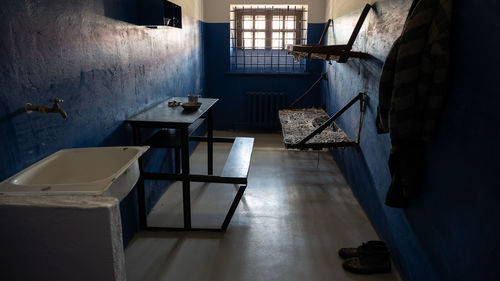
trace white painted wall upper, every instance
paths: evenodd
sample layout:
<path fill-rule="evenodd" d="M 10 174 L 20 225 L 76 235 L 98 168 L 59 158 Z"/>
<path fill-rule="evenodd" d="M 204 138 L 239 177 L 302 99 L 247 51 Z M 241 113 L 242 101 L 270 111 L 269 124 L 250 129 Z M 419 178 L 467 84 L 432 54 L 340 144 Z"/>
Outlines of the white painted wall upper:
<path fill-rule="evenodd" d="M 203 0 L 170 0 L 171 2 L 181 6 L 182 10 L 182 14 L 185 15 L 189 16 L 197 20 L 202 20 L 203 18 Z"/>
<path fill-rule="evenodd" d="M 268 5 L 277 4 L 285 4 L 308 5 L 308 17 L 310 23 L 323 23 L 329 18 L 334 19 L 343 16 L 352 12 L 363 8 L 366 3 L 374 4 L 375 0 L 272 0 L 268 1 L 258 0 L 173 0 L 174 3 L 181 6 L 183 14 L 205 22 L 214 23 L 220 23 L 229 22 L 229 12 L 231 4 L 263 4 Z"/>
<path fill-rule="evenodd" d="M 203 16 L 204 22 L 211 23 L 224 23 L 229 22 L 230 12 L 230 4 L 242 4 L 279 5 L 287 4 L 308 5 L 308 17 L 309 23 L 325 23 L 325 0 L 273 0 L 269 1 L 257 0 L 204 0 Z"/>
<path fill-rule="evenodd" d="M 325 0 L 326 2 L 325 4 L 326 8 L 324 11 L 326 12 L 325 19 L 334 19 L 343 16 L 352 12 L 363 8 L 367 4 L 373 4 L 376 0 Z"/>

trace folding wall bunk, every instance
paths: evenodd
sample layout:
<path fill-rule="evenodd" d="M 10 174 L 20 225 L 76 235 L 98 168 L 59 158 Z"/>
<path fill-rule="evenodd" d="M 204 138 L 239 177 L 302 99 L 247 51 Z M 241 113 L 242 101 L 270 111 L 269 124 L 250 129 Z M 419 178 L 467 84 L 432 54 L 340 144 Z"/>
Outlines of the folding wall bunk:
<path fill-rule="evenodd" d="M 323 80 L 328 81 L 327 73 L 323 73 L 320 77 L 307 91 L 286 109 L 279 110 L 279 118 L 282 126 L 283 140 L 286 148 L 305 149 L 319 149 L 335 147 L 359 146 L 364 114 L 366 110 L 366 105 L 367 97 L 366 93 L 360 93 L 353 98 L 343 107 L 331 117 L 322 109 L 316 108 L 294 109 L 306 96 L 310 95 L 316 86 Z M 328 20 L 320 40 L 319 44 L 297 45 L 288 45 L 287 49 L 295 58 L 320 59 L 345 63 L 350 58 L 363 58 L 368 55 L 365 53 L 351 51 L 352 46 L 371 7 L 368 3 L 364 8 L 347 44 L 345 45 L 337 45 L 323 46 L 322 44 L 332 20 Z M 355 140 L 351 140 L 347 135 L 335 122 L 342 114 L 354 105 L 358 100 L 360 105 L 360 115 L 357 135 Z"/>
<path fill-rule="evenodd" d="M 331 18 L 327 23 L 320 40 L 319 44 L 293 45 L 287 45 L 287 51 L 297 59 L 315 59 L 332 60 L 341 63 L 347 62 L 348 58 L 366 58 L 368 54 L 361 52 L 351 51 L 353 45 L 364 21 L 372 5 L 366 4 L 354 29 L 347 44 L 343 45 L 328 45 L 326 46 L 322 45 L 327 31 L 331 23 Z"/>
<path fill-rule="evenodd" d="M 316 108 L 296 109 L 292 108 L 299 103 L 303 98 L 311 93 L 314 86 L 318 84 L 323 79 L 327 80 L 327 76 L 325 72 L 310 89 L 287 109 L 279 110 L 279 118 L 282 126 L 283 140 L 286 148 L 309 149 L 318 149 L 336 147 L 359 146 L 363 119 L 366 109 L 367 93 L 360 93 L 352 99 L 336 113 L 331 117 L 322 109 Z M 334 121 L 358 101 L 360 104 L 360 114 L 357 137 L 353 142 L 347 135 Z"/>

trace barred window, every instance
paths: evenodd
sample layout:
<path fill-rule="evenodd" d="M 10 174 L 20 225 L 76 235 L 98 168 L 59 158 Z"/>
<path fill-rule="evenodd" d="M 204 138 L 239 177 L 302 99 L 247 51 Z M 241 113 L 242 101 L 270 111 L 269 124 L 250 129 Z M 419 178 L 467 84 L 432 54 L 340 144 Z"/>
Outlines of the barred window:
<path fill-rule="evenodd" d="M 306 44 L 307 26 L 307 5 L 231 5 L 230 14 L 230 60 L 232 72 L 305 72 L 305 60 L 295 61 L 292 55 L 289 55 L 286 50 L 286 45 Z"/>

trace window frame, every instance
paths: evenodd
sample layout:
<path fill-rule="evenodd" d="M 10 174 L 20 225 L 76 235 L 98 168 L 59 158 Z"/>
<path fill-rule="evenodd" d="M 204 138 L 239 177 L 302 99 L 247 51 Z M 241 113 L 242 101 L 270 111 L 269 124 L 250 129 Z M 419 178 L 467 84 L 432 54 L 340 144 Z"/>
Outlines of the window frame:
<path fill-rule="evenodd" d="M 295 37 L 294 44 L 300 44 L 303 39 L 306 31 L 304 19 L 304 10 L 294 10 L 277 8 L 272 10 L 266 9 L 251 9 L 239 8 L 234 10 L 235 16 L 235 30 L 236 34 L 235 47 L 239 49 L 252 50 L 258 50 L 263 48 L 255 48 L 255 42 L 256 38 L 254 33 L 258 32 L 265 32 L 264 43 L 264 50 L 278 50 L 273 47 L 273 32 L 280 32 L 282 35 L 282 39 L 281 50 L 285 49 L 285 33 L 290 32 L 295 32 Z M 273 16 L 283 16 L 283 29 L 273 29 Z M 245 32 L 252 32 L 252 48 L 245 48 L 243 34 Z M 255 29 L 256 16 L 261 16 L 265 15 L 265 29 Z M 295 16 L 295 29 L 286 29 L 286 16 Z M 252 29 L 244 29 L 243 17 L 249 15 L 253 17 L 252 22 Z"/>
<path fill-rule="evenodd" d="M 261 5 L 245 4 L 230 4 L 230 34 L 229 41 L 230 47 L 229 56 L 230 54 L 229 69 L 229 73 L 267 73 L 271 74 L 288 73 L 306 73 L 307 63 L 305 59 L 298 60 L 286 50 L 286 46 L 291 44 L 296 45 L 306 44 L 308 31 L 308 5 L 282 4 L 265 4 Z M 289 17 L 293 17 L 293 24 L 290 24 Z M 244 20 L 244 17 L 250 17 L 251 23 L 248 19 Z M 273 19 L 279 19 L 279 21 L 273 21 Z M 243 28 L 246 25 L 247 29 Z"/>

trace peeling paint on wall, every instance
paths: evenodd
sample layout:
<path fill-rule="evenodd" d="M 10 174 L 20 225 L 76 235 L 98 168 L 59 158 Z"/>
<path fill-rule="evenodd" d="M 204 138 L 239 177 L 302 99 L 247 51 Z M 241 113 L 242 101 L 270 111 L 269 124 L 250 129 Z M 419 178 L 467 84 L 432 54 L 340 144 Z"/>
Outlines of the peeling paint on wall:
<path fill-rule="evenodd" d="M 384 61 L 393 42 L 400 35 L 411 0 L 379 0 L 365 22 L 353 49 L 367 52 L 371 57 L 366 60 L 354 60 L 344 64 L 325 64 L 329 77 L 329 84 L 325 91 L 329 113 L 335 112 L 338 108 L 359 91 L 367 91 L 369 98 L 361 142 L 361 153 L 353 149 L 333 150 L 335 158 L 351 187 L 381 238 L 387 242 L 404 280 L 497 280 L 500 275 L 497 240 L 500 235 L 500 228 L 497 223 L 499 210 L 498 166 L 500 133 L 497 129 L 500 119 L 497 110 L 499 98 L 496 77 L 490 73 L 499 73 L 498 56 L 485 50 L 484 45 L 491 51 L 500 48 L 499 36 L 492 36 L 490 31 L 500 28 L 500 23 L 495 14 L 500 4 L 495 7 L 483 3 L 457 0 L 453 2 L 453 13 L 450 94 L 442 117 L 440 130 L 435 140 L 427 146 L 425 176 L 421 194 L 412 200 L 409 207 L 403 210 L 384 206 L 385 196 L 391 180 L 387 164 L 390 146 L 389 134 L 378 135 L 375 126 L 376 108 L 378 104 L 378 84 Z M 361 11 L 357 11 L 334 20 L 334 30 L 329 35 L 329 44 L 346 42 Z M 337 123 L 351 136 L 355 135 L 357 110 L 351 110 L 343 114 Z"/>
<path fill-rule="evenodd" d="M 354 192 L 382 240 L 390 246 L 393 258 L 405 277 L 410 276 L 409 280 L 436 280 L 433 269 L 425 252 L 410 226 L 400 211 L 392 209 L 384 205 L 385 195 L 391 179 L 387 164 L 390 147 L 390 140 L 388 135 L 378 135 L 375 126 L 376 109 L 378 104 L 378 85 L 384 60 L 395 39 L 400 35 L 411 0 L 390 0 L 377 2 L 377 8 L 370 11 L 354 44 L 353 50 L 369 53 L 369 58 L 364 60 L 354 59 L 344 64 L 333 63 L 325 64 L 329 79 L 326 91 L 327 108 L 330 115 L 337 111 L 359 92 L 367 92 L 368 100 L 360 143 L 361 152 L 351 148 L 341 150 L 337 149 L 333 150 L 334 156 Z M 328 44 L 346 44 L 359 17 L 361 10 L 359 10 L 334 20 L 333 31 L 328 33 Z M 354 107 L 347 111 L 337 120 L 339 125 L 351 138 L 356 136 L 359 117 L 359 108 Z"/>
<path fill-rule="evenodd" d="M 96 0 L 86 1 L 71 0 L 25 1 L 5 0 L 0 3 L 0 60 L 2 64 L 0 76 L 0 179 L 4 179 L 31 164 L 63 148 L 111 145 L 127 145 L 132 143 L 131 129 L 123 124 L 125 119 L 170 96 L 184 96 L 204 88 L 202 25 L 200 21 L 189 16 L 183 16 L 183 29 L 166 27 L 153 29 L 131 24 L 135 17 L 135 1 Z M 23 109 L 25 103 L 51 106 L 50 100 L 57 96 L 65 101 L 60 105 L 68 114 L 67 120 L 56 114 L 25 113 Z M 164 166 L 169 166 L 169 158 L 153 157 Z M 157 199 L 159 191 L 153 191 L 150 201 Z M 127 203 L 134 204 L 132 199 Z"/>

